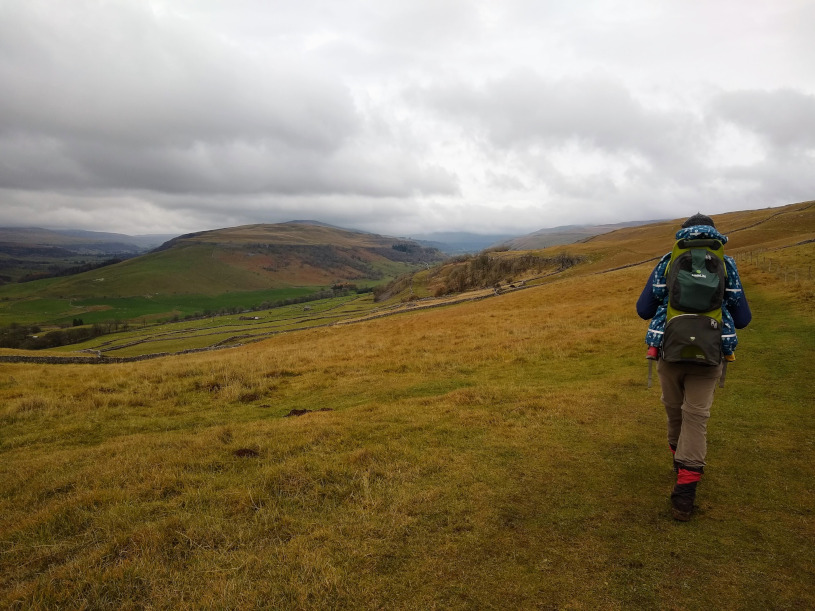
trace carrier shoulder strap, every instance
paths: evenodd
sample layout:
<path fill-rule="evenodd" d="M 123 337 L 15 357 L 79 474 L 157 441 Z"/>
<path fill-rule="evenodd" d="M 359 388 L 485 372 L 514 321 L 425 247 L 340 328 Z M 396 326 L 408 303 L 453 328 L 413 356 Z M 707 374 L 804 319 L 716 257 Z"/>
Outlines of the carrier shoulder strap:
<path fill-rule="evenodd" d="M 702 238 L 692 239 L 684 238 L 676 241 L 671 252 L 671 256 L 665 270 L 665 277 L 669 274 L 671 265 L 678 257 L 682 253 L 692 249 L 705 249 L 715 255 L 724 262 L 724 251 L 722 241 L 711 238 Z M 726 266 L 722 267 L 727 275 Z"/>

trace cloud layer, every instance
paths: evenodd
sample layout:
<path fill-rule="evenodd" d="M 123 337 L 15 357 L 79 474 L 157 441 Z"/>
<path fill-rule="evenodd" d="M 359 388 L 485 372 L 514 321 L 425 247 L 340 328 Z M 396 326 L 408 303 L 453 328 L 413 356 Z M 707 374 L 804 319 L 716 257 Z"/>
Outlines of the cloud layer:
<path fill-rule="evenodd" d="M 251 0 L 223 3 L 212 0 L 79 0 L 57 4 L 43 0 L 5 0 L 0 9 L 0 225 L 75 227 L 132 233 L 189 231 L 247 223 L 309 218 L 392 234 L 450 230 L 522 233 L 559 224 L 684 216 L 700 209 L 712 213 L 815 199 L 815 75 L 809 59 L 815 50 L 805 24 L 815 20 L 812 2 L 748 3 L 722 2 L 713 7 L 679 1 L 596 3 L 438 0 L 270 3 Z"/>

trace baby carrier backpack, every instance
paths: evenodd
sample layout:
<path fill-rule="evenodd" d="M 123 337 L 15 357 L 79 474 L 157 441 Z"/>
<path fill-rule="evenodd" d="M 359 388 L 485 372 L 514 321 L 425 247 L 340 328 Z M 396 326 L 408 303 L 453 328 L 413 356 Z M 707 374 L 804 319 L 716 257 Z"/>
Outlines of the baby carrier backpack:
<path fill-rule="evenodd" d="M 726 285 L 726 269 L 722 244 L 718 239 L 680 239 L 674 245 L 666 272 L 668 295 L 667 317 L 662 347 L 663 360 L 670 362 L 689 362 L 716 366 L 722 361 L 722 308 Z"/>

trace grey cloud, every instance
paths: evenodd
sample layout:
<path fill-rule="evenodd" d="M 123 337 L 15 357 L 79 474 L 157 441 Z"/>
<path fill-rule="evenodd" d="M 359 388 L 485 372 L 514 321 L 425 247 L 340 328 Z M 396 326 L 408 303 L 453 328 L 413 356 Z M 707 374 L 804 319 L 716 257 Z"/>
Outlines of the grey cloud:
<path fill-rule="evenodd" d="M 104 223 L 142 221 L 153 230 L 164 223 L 180 231 L 311 216 L 334 223 L 387 232 L 501 225 L 525 230 L 537 224 L 665 216 L 660 209 L 693 213 L 701 201 L 737 207 L 812 198 L 815 109 L 807 3 L 743 6 L 733 0 L 711 7 L 673 0 L 662 3 L 635 2 L 609 9 L 603 2 L 426 0 L 269 2 L 262 0 L 71 0 L 0 0 L 0 222 L 48 218 L 55 224 L 104 228 Z M 743 154 L 730 157 L 728 147 L 744 144 Z"/>
<path fill-rule="evenodd" d="M 238 48 L 205 29 L 197 29 L 170 13 L 158 14 L 147 4 L 78 2 L 45 11 L 41 3 L 7 4 L 0 10 L 0 39 L 4 53 L 0 57 L 0 83 L 8 84 L 0 101 L 0 184 L 8 188 L 131 189 L 177 192 L 313 194 L 344 193 L 374 196 L 408 196 L 417 192 L 454 192 L 457 187 L 451 173 L 425 164 L 408 152 L 367 155 L 365 125 L 346 86 L 335 76 L 304 59 Z M 76 28 L 62 28 L 61 19 L 75 20 Z"/>
<path fill-rule="evenodd" d="M 551 79 L 528 70 L 476 85 L 462 83 L 417 91 L 412 95 L 449 121 L 459 122 L 463 131 L 481 137 L 483 148 L 508 151 L 559 202 L 588 212 L 598 200 L 611 209 L 632 208 L 650 200 L 675 208 L 709 202 L 734 208 L 804 200 L 815 190 L 815 157 L 778 149 L 809 148 L 815 143 L 815 97 L 793 91 L 720 93 L 696 112 L 649 108 L 617 80 L 598 77 Z M 727 158 L 714 159 L 717 142 L 716 122 L 724 120 L 755 133 L 772 144 L 775 152 L 746 166 L 729 165 Z M 563 150 L 575 150 L 584 156 L 583 169 L 573 174 L 556 161 Z M 596 158 L 597 171 L 591 172 L 592 158 Z"/>
<path fill-rule="evenodd" d="M 463 122 L 466 130 L 483 135 L 492 146 L 519 151 L 542 148 L 542 152 L 534 157 L 534 164 L 547 170 L 544 174 L 550 180 L 556 179 L 550 166 L 541 162 L 540 157 L 574 142 L 588 151 L 595 150 L 620 159 L 633 155 L 642 156 L 651 171 L 671 176 L 678 180 L 694 180 L 703 170 L 698 160 L 699 143 L 705 139 L 703 125 L 688 112 L 650 110 L 641 103 L 620 83 L 607 78 L 591 77 L 564 79 L 548 79 L 527 70 L 488 82 L 480 88 L 458 83 L 450 87 L 427 90 L 416 95 L 449 119 Z M 647 170 L 632 168 L 632 172 L 642 173 Z"/>
<path fill-rule="evenodd" d="M 146 143 L 188 144 L 197 140 L 216 141 L 274 139 L 302 148 L 336 149 L 359 125 L 349 92 L 337 79 L 304 62 L 277 56 L 256 56 L 233 47 L 211 34 L 188 29 L 182 21 L 154 16 L 146 4 L 114 3 L 107 5 L 77 1 L 71 9 L 61 5 L 52 12 L 41 7 L 21 8 L 22 14 L 10 11 L 13 4 L 7 4 L 0 34 L 7 51 L 0 63 L 0 82 L 9 83 L 0 102 L 0 131 L 44 132 L 65 138 L 112 139 L 137 146 Z M 62 28 L 59 19 L 75 20 L 75 28 Z"/>
<path fill-rule="evenodd" d="M 815 147 L 815 95 L 810 95 L 789 89 L 774 91 L 737 91 L 721 93 L 712 101 L 712 108 L 718 118 L 734 123 L 740 127 L 751 131 L 776 147 L 796 147 L 811 148 Z"/>
<path fill-rule="evenodd" d="M 0 179 L 6 188 L 27 189 L 84 189 L 139 190 L 171 193 L 296 194 L 327 195 L 339 193 L 378 197 L 457 192 L 458 186 L 454 175 L 440 167 L 422 163 L 404 151 L 380 151 L 376 157 L 358 149 L 357 145 L 330 155 L 289 149 L 276 143 L 241 142 L 219 145 L 200 142 L 184 148 L 146 147 L 131 148 L 114 142 L 69 142 L 46 139 L 0 138 Z"/>
<path fill-rule="evenodd" d="M 748 203 L 752 204 L 775 205 L 812 199 L 815 188 L 815 155 L 804 156 L 791 154 L 779 153 L 769 156 L 761 162 L 745 167 L 727 168 L 720 173 L 723 178 L 746 186 L 742 191 L 747 191 L 752 199 Z"/>
<path fill-rule="evenodd" d="M 129 234 L 140 233 L 179 233 L 257 223 L 275 223 L 298 219 L 314 219 L 340 226 L 393 234 L 392 224 L 423 226 L 417 206 L 408 199 L 386 197 L 372 198 L 338 195 L 315 197 L 300 195 L 238 194 L 184 194 L 131 192 L 97 190 L 80 192 L 24 191 L 0 189 L 0 226 L 44 225 L 57 228 L 72 227 Z"/>
<path fill-rule="evenodd" d="M 430 104 L 452 116 L 464 113 L 485 129 L 492 143 L 503 147 L 526 146 L 530 144 L 559 142 L 576 139 L 608 151 L 632 150 L 659 151 L 663 142 L 680 140 L 686 137 L 692 122 L 689 114 L 649 111 L 639 103 L 623 85 L 610 79 L 588 77 L 564 79 L 548 79 L 527 70 L 491 81 L 481 88 L 461 84 L 428 92 L 426 98 Z"/>
<path fill-rule="evenodd" d="M 470 0 L 415 0 L 411 2 L 393 3 L 388 11 L 380 11 L 372 16 L 371 24 L 364 34 L 373 39 L 382 41 L 399 48 L 409 51 L 411 55 L 422 55 L 422 51 L 438 52 L 456 45 L 463 40 L 470 41 L 473 33 L 478 33 L 481 27 L 478 13 L 482 8 L 481 3 L 475 3 Z"/>

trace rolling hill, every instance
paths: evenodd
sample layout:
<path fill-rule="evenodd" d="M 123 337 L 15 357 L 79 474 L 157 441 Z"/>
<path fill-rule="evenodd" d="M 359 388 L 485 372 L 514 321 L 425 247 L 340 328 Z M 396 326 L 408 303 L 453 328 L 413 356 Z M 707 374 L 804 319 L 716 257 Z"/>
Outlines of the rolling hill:
<path fill-rule="evenodd" d="M 156 247 L 176 236 L 170 235 L 139 235 L 135 236 L 115 233 L 75 230 L 55 230 L 27 227 L 23 228 L 9 227 L 0 227 L 0 245 L 12 245 L 22 248 L 31 248 L 58 247 L 76 254 L 108 254 L 124 252 L 137 253 L 146 251 Z"/>
<path fill-rule="evenodd" d="M 443 258 L 437 250 L 425 248 L 410 241 L 332 227 L 312 222 L 294 222 L 272 225 L 251 225 L 196 233 L 174 238 L 152 252 L 117 264 L 64 278 L 55 278 L 0 288 L 0 320 L 22 322 L 60 322 L 110 306 L 115 300 L 130 299 L 126 317 L 139 316 L 139 308 L 153 316 L 183 312 L 195 307 L 196 298 L 210 306 L 212 298 L 227 294 L 243 294 L 246 299 L 261 302 L 293 290 L 308 293 L 339 284 L 370 285 Z"/>
<path fill-rule="evenodd" d="M 449 255 L 473 254 L 481 251 L 505 248 L 518 251 L 537 250 L 551 246 L 569 244 L 622 228 L 656 223 L 656 221 L 636 221 L 615 224 L 595 225 L 573 225 L 544 228 L 526 235 L 518 236 L 503 234 L 478 234 L 462 232 L 438 232 L 411 236 L 424 245 L 437 248 Z"/>
<path fill-rule="evenodd" d="M 569 244 L 587 239 L 623 228 L 654 224 L 659 221 L 637 221 L 615 224 L 593 225 L 574 225 L 545 228 L 526 235 L 513 238 L 503 241 L 502 245 L 513 250 L 537 250 L 552 246 Z"/>

